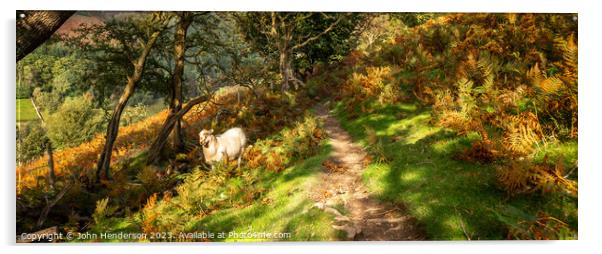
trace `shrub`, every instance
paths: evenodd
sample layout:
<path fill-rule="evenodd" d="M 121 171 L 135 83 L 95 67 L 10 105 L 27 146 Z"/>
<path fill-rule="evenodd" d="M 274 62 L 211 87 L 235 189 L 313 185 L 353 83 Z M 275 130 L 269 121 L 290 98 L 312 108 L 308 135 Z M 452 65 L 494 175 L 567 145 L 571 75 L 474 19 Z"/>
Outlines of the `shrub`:
<path fill-rule="evenodd" d="M 16 147 L 17 161 L 22 163 L 27 162 L 44 154 L 48 140 L 45 131 L 41 126 L 39 122 L 30 122 L 25 124 L 19 124 L 17 128 L 17 145 Z"/>
<path fill-rule="evenodd" d="M 32 94 L 35 101 L 40 110 L 41 110 L 47 113 L 51 113 L 56 111 L 59 107 L 61 105 L 62 99 L 59 93 L 57 92 L 46 92 L 42 90 L 42 89 L 38 87 L 39 88 L 35 88 Z"/>
<path fill-rule="evenodd" d="M 131 106 L 127 107 L 124 111 L 122 115 L 122 119 L 121 123 L 124 127 L 125 126 L 138 122 L 148 117 L 148 106 L 145 105 L 141 103 Z"/>
<path fill-rule="evenodd" d="M 27 99 L 31 97 L 32 96 L 33 88 L 30 84 L 25 84 L 21 83 L 16 86 L 16 98 L 19 99 Z"/>
<path fill-rule="evenodd" d="M 80 144 L 93 138 L 95 134 L 103 129 L 103 115 L 93 108 L 91 98 L 86 96 L 67 99 L 56 112 L 49 116 L 47 120 L 48 136 L 57 147 L 68 147 Z"/>

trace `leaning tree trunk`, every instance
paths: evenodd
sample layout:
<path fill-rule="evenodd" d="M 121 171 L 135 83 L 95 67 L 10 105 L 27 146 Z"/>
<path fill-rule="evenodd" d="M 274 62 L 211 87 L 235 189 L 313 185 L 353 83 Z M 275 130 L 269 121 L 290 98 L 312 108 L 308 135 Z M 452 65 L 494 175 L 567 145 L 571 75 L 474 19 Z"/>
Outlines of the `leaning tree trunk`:
<path fill-rule="evenodd" d="M 53 153 L 53 149 L 52 144 L 50 140 L 49 139 L 46 145 L 48 160 L 48 169 L 49 167 L 48 174 L 48 183 L 51 189 L 54 189 L 55 183 L 55 171 Z"/>
<path fill-rule="evenodd" d="M 117 105 L 116 105 L 109 123 L 105 137 L 105 144 L 101 152 L 100 157 L 97 163 L 96 180 L 100 181 L 103 170 L 105 178 L 110 179 L 110 165 L 112 153 L 112 149 L 118 133 L 120 119 L 123 112 L 129 99 L 134 92 L 137 84 L 142 77 L 142 74 L 147 57 L 160 34 L 160 31 L 156 31 L 151 36 L 149 40 L 144 47 L 143 51 L 134 64 L 134 73 L 128 77 L 127 83 L 123 93 L 120 98 Z"/>
<path fill-rule="evenodd" d="M 170 106 L 170 114 L 176 114 L 182 107 L 182 78 L 184 69 L 184 65 L 186 44 L 186 36 L 187 30 L 192 21 L 192 16 L 184 12 L 180 14 L 180 21 L 177 26 L 175 33 L 174 53 L 175 63 L 172 79 L 172 96 Z M 182 134 L 181 122 L 179 118 L 175 124 L 173 135 L 174 148 L 181 151 L 184 147 L 184 142 Z"/>
<path fill-rule="evenodd" d="M 55 181 L 55 175 L 54 158 L 53 153 L 52 142 L 47 136 L 48 131 L 47 128 L 46 123 L 35 102 L 33 98 L 34 97 L 30 97 L 32 105 L 34 108 L 36 113 L 42 124 L 42 128 L 44 129 L 46 151 L 48 158 L 48 173 L 47 178 L 50 188 L 54 189 Z"/>
<path fill-rule="evenodd" d="M 18 15 L 16 25 L 16 61 L 18 61 L 34 50 L 43 43 L 71 16 L 76 12 L 74 11 L 17 11 Z"/>
<path fill-rule="evenodd" d="M 169 135 L 172 131 L 177 122 L 194 106 L 202 102 L 207 100 L 207 96 L 200 96 L 191 100 L 177 112 L 170 112 L 162 126 L 161 130 L 153 142 L 151 146 L 148 151 L 147 160 L 147 164 L 152 164 L 158 161 L 161 151 L 167 142 Z"/>

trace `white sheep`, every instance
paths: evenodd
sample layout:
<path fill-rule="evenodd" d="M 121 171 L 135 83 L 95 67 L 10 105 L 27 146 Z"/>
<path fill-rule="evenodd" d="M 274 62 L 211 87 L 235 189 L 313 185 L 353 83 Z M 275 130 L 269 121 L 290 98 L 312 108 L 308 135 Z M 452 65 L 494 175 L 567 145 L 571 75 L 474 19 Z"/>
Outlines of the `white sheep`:
<path fill-rule="evenodd" d="M 241 128 L 232 128 L 217 136 L 213 135 L 213 129 L 209 130 L 203 129 L 199 134 L 199 141 L 202 146 L 203 154 L 206 162 L 211 165 L 215 162 L 225 160 L 226 162 L 234 158 L 238 159 L 237 167 L 240 167 L 241 160 L 247 140 L 245 134 Z"/>

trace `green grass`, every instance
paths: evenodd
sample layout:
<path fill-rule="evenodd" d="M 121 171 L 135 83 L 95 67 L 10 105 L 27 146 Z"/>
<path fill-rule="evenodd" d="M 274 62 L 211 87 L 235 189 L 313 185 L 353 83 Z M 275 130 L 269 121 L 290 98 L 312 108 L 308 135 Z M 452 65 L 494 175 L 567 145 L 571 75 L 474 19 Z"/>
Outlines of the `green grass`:
<path fill-rule="evenodd" d="M 30 99 L 17 99 L 16 102 L 16 118 L 17 122 L 26 121 L 33 121 L 38 119 L 38 117 L 32 104 Z"/>
<path fill-rule="evenodd" d="M 213 232 L 263 232 L 290 233 L 290 238 L 276 239 L 232 238 L 218 239 L 225 241 L 313 241 L 336 240 L 340 236 L 331 226 L 332 216 L 314 207 L 314 203 L 308 199 L 308 195 L 319 179 L 317 174 L 320 170 L 321 164 L 330 154 L 330 146 L 326 145 L 319 154 L 287 169 L 271 183 L 271 189 L 264 198 L 269 203 L 256 202 L 242 209 L 234 208 L 219 211 L 198 221 L 193 221 L 188 224 L 187 231 L 198 231 L 205 230 Z"/>
<path fill-rule="evenodd" d="M 330 226 L 334 217 L 315 207 L 313 201 L 309 199 L 309 195 L 318 180 L 322 162 L 329 157 L 332 148 L 324 141 L 320 146 L 318 154 L 303 160 L 279 173 L 263 171 L 253 173 L 261 175 L 259 182 L 255 184 L 266 190 L 260 197 L 241 207 L 237 207 L 215 210 L 207 215 L 195 215 L 185 211 L 178 195 L 168 202 L 162 201 L 157 202 L 158 220 L 161 225 L 161 231 L 172 232 L 174 237 L 179 237 L 180 233 L 201 232 L 214 232 L 214 237 L 207 240 L 214 241 L 315 241 L 335 240 L 341 238 L 341 233 Z M 104 219 L 89 232 L 99 234 L 103 232 L 120 233 L 131 233 L 142 232 L 143 216 L 141 212 L 137 212 L 129 216 L 121 217 L 111 217 Z M 280 234 L 277 238 L 234 237 L 234 233 L 241 235 L 248 232 Z M 239 202 L 237 195 L 226 197 L 224 201 L 235 203 Z M 238 178 L 231 178 L 224 185 L 235 186 Z M 217 238 L 219 232 L 224 232 L 224 238 Z M 179 239 L 193 242 L 196 239 Z M 123 240 L 102 240 L 106 241 L 125 241 Z M 131 164 L 138 164 L 135 160 Z M 199 184 L 203 184 L 201 178 Z"/>
<path fill-rule="evenodd" d="M 383 140 L 385 154 L 389 160 L 385 163 L 371 163 L 364 172 L 363 178 L 370 191 L 381 199 L 401 203 L 407 206 L 411 215 L 417 218 L 425 229 L 429 239 L 439 240 L 458 239 L 505 239 L 508 226 L 496 214 L 505 214 L 514 207 L 532 214 L 543 210 L 560 218 L 573 217 L 574 221 L 568 222 L 576 227 L 576 200 L 560 200 L 556 197 L 552 198 L 544 198 L 539 195 L 510 198 L 496 187 L 495 169 L 493 164 L 485 165 L 460 161 L 452 159 L 454 153 L 470 145 L 472 139 L 479 139 L 478 135 L 460 137 L 450 131 L 433 126 L 430 122 L 431 118 L 430 109 L 409 104 L 389 106 L 372 105 L 374 112 L 361 114 L 357 119 L 347 119 L 340 103 L 337 111 L 343 127 L 348 130 L 354 139 L 363 145 L 367 145 L 365 126 L 373 128 L 379 138 Z M 576 143 L 557 148 L 547 148 L 559 154 L 573 154 L 576 160 Z"/>

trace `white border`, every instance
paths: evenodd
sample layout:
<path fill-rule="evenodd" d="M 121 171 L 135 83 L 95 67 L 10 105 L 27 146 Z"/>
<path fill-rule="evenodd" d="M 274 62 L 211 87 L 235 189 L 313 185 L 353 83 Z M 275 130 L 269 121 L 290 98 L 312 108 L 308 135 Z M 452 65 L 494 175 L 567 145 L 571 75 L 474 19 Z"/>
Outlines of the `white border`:
<path fill-rule="evenodd" d="M 4 197 L 0 220 L 0 239 L 5 253 L 37 252 L 84 253 L 104 253 L 117 251 L 162 253 L 167 251 L 247 253 L 320 253 L 324 252 L 373 253 L 506 253 L 514 251 L 521 253 L 557 253 L 591 252 L 600 248 L 597 242 L 601 235 L 598 231 L 602 228 L 599 217 L 602 213 L 599 199 L 602 166 L 600 152 L 602 143 L 600 117 L 602 94 L 599 66 L 601 61 L 599 28 L 601 12 L 595 1 L 541 0 L 428 0 L 421 1 L 367 0 L 308 0 L 304 1 L 250 0 L 223 0 L 213 1 L 191 0 L 106 0 L 102 1 L 82 0 L 62 0 L 44 1 L 22 0 L 18 2 L 10 0 L 2 3 L 2 52 L 3 60 L 0 68 L 4 82 L 0 85 L 2 128 L 0 140 L 4 141 L 0 153 L 4 181 L 1 188 Z M 580 80 L 579 95 L 580 108 L 579 141 L 580 186 L 579 205 L 579 241 L 531 241 L 437 242 L 384 242 L 368 243 L 346 242 L 237 244 L 222 244 L 218 243 L 204 244 L 183 243 L 175 244 L 104 244 L 45 246 L 38 245 L 14 246 L 15 223 L 14 173 L 15 161 L 14 125 L 15 121 L 15 31 L 14 22 L 16 9 L 89 10 L 172 10 L 257 11 L 264 10 L 287 11 L 340 11 L 389 12 L 393 11 L 422 12 L 554 12 L 579 14 L 579 76 Z"/>
<path fill-rule="evenodd" d="M 120 0 L 88 1 L 74 0 L 40 1 L 24 0 L 17 4 L 22 9 L 57 10 L 66 9 L 89 10 L 186 10 L 231 11 L 343 11 L 380 12 L 400 11 L 405 12 L 512 12 L 516 11 L 525 12 L 577 12 L 588 1 L 578 1 L 574 3 L 563 0 L 440 0 L 405 1 L 401 0 L 376 0 L 372 1 L 360 0 L 314 0 L 292 1 L 270 0 L 230 0 L 208 1 L 180 0 L 136 0 L 128 1 Z"/>

